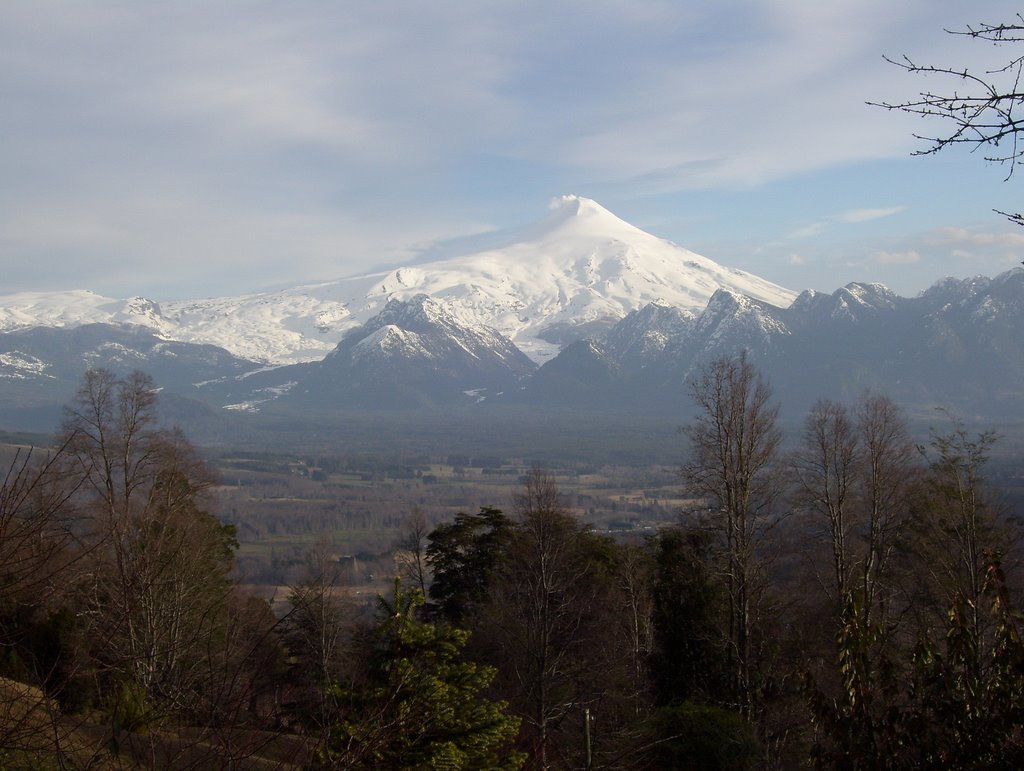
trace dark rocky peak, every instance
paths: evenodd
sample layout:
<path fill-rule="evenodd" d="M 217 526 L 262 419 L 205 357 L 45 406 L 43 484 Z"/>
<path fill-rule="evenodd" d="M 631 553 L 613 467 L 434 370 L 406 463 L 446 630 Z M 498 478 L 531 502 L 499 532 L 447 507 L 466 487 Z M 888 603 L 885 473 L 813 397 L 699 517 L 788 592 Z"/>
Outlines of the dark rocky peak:
<path fill-rule="evenodd" d="M 788 310 L 787 315 L 794 326 L 802 327 L 823 325 L 828 326 L 834 323 L 861 322 L 895 310 L 904 300 L 882 284 L 853 282 L 829 294 L 808 290 L 800 294 Z"/>
<path fill-rule="evenodd" d="M 769 304 L 732 291 L 728 289 L 719 289 L 711 297 L 706 308 L 696 319 L 697 332 L 703 332 L 726 325 L 756 326 L 766 331 L 785 331 L 785 324 L 782 319 L 783 310 Z"/>
<path fill-rule="evenodd" d="M 886 310 L 893 309 L 900 298 L 890 288 L 878 283 L 867 283 L 853 282 L 837 290 L 833 295 L 837 304 L 852 308 L 862 308 L 880 310 Z"/>
<path fill-rule="evenodd" d="M 950 313 L 964 313 L 990 317 L 1006 313 L 1020 313 L 1024 308 L 1024 269 L 1016 268 L 992 278 L 978 276 L 965 279 L 946 278 L 937 282 L 913 301 L 923 306 L 925 312 L 933 316 L 938 316 Z"/>
<path fill-rule="evenodd" d="M 407 300 L 390 299 L 382 311 L 366 323 L 366 328 L 378 328 L 391 325 L 410 331 L 422 332 L 440 326 L 459 326 L 463 325 L 443 302 L 432 298 L 425 294 L 418 294 Z"/>
<path fill-rule="evenodd" d="M 604 338 L 604 346 L 611 355 L 621 360 L 630 359 L 644 359 L 658 355 L 673 341 L 685 336 L 691 331 L 696 316 L 690 311 L 677 308 L 659 300 L 650 303 L 641 308 L 630 313 L 607 332 Z"/>

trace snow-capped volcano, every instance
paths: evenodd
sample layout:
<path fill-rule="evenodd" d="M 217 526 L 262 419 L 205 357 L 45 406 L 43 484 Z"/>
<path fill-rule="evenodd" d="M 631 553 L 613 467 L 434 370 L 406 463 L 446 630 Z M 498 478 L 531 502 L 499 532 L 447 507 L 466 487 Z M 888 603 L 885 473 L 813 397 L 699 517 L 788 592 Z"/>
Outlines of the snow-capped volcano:
<path fill-rule="evenodd" d="M 701 310 L 717 289 L 724 288 L 786 307 L 795 296 L 792 292 L 745 272 L 725 268 L 708 259 L 649 234 L 621 220 L 591 200 L 570 195 L 555 201 L 546 221 L 522 231 L 504 245 L 431 263 L 401 268 L 376 276 L 362 303 L 347 301 L 354 315 L 379 308 L 388 299 L 406 299 L 420 293 L 448 302 L 470 314 L 476 321 L 498 329 L 533 359 L 543 361 L 557 352 L 563 344 L 612 325 L 632 311 L 659 299 L 681 308 Z M 351 279 L 354 287 L 366 278 Z"/>
<path fill-rule="evenodd" d="M 346 331 L 360 325 L 382 311 L 390 300 L 408 300 L 421 293 L 446 303 L 462 318 L 494 328 L 536 361 L 544 362 L 573 340 L 611 327 L 627 314 L 659 299 L 680 309 L 702 310 L 715 291 L 722 288 L 784 308 L 797 296 L 793 292 L 745 272 L 726 267 L 626 223 L 590 199 L 567 195 L 553 202 L 547 219 L 508 236 L 499 245 L 384 271 L 275 292 L 205 300 L 154 303 L 141 297 L 121 302 L 86 292 L 0 296 L 0 331 L 33 326 L 71 326 L 91 322 L 140 324 L 171 340 L 219 345 L 235 355 L 273 365 L 318 360 L 333 350 Z"/>

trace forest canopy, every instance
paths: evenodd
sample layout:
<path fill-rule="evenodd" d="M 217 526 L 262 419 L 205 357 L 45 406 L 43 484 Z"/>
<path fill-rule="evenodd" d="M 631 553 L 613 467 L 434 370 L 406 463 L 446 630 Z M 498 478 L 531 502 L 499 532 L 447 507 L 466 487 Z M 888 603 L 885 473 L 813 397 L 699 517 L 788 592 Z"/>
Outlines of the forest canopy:
<path fill-rule="evenodd" d="M 1024 764 L 1024 650 L 1019 612 L 1019 523 L 985 479 L 994 433 L 971 434 L 959 421 L 916 442 L 899 407 L 882 394 L 868 393 L 849 403 L 822 398 L 805 417 L 798 436 L 784 437 L 770 384 L 745 356 L 713 360 L 689 382 L 696 414 L 680 441 L 687 459 L 678 480 L 684 507 L 654 532 L 598 532 L 543 467 L 527 470 L 507 507 L 487 506 L 431 524 L 421 514 L 408 516 L 394 545 L 392 587 L 371 600 L 344 577 L 348 563 L 326 539 L 310 547 L 303 572 L 275 599 L 245 586 L 234 563 L 240 512 L 221 518 L 215 476 L 183 435 L 161 422 L 156 385 L 145 375 L 88 371 L 50 449 L 15 452 L 0 497 L 0 766 L 215 768 L 1010 768 Z"/>

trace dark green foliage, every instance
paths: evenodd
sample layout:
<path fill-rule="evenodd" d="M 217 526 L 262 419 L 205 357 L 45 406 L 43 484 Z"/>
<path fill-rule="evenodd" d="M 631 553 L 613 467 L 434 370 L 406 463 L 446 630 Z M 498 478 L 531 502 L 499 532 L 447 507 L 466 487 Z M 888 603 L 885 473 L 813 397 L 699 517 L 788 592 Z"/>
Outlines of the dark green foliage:
<path fill-rule="evenodd" d="M 838 696 L 829 698 L 819 689 L 813 677 L 808 675 L 806 687 L 813 720 L 819 735 L 828 739 L 818 741 L 812 750 L 812 758 L 818 768 L 854 769 L 859 768 L 888 768 L 897 756 L 901 743 L 901 718 L 897 707 L 900 702 L 899 689 L 888 660 L 877 655 L 877 644 L 882 631 L 877 625 L 865 628 L 864 617 L 857 599 L 848 595 L 836 637 L 837 667 L 841 682 Z"/>
<path fill-rule="evenodd" d="M 51 612 L 45 612 L 39 606 L 22 604 L 16 611 L 0 614 L 0 676 L 24 682 L 39 684 L 50 697 L 58 699 L 63 709 L 78 709 L 90 701 L 88 683 L 84 678 L 75 678 L 76 658 L 79 644 L 77 622 L 74 612 L 69 607 L 61 607 Z"/>
<path fill-rule="evenodd" d="M 917 739 L 915 767 L 934 769 L 1004 769 L 1024 767 L 1024 644 L 1021 637 L 1020 616 L 1011 608 L 1004 575 L 997 559 L 989 557 L 983 593 L 988 602 L 993 628 L 989 640 L 976 639 L 966 602 L 959 597 L 948 613 L 944 652 L 928 640 L 920 644 L 914 654 L 914 678 L 910 709 L 906 718 L 906 735 Z"/>
<path fill-rule="evenodd" d="M 836 641 L 842 686 L 839 698 L 829 698 L 812 686 L 809 701 L 819 736 L 812 754 L 818 768 L 927 769 L 1007 769 L 1024 767 L 1024 643 L 1021 639 L 1019 614 L 1012 609 L 999 559 L 989 556 L 983 595 L 988 599 L 993 626 L 989 640 L 977 639 L 966 602 L 958 596 L 948 612 L 943 646 L 926 638 L 917 645 L 906 664 L 911 684 L 902 688 L 887 665 L 870 664 L 866 654 L 878 631 L 857 629 L 855 608 L 845 615 L 847 619 Z"/>
<path fill-rule="evenodd" d="M 984 610 L 983 589 L 986 582 L 986 552 L 1013 542 L 999 520 L 997 507 L 984 477 L 992 448 L 997 438 L 993 431 L 982 432 L 976 437 L 969 435 L 962 422 L 954 418 L 947 434 L 933 431 L 929 456 L 930 466 L 927 507 L 930 515 L 921 535 L 921 546 L 927 553 L 926 559 L 934 565 L 944 598 L 960 596 L 966 604 L 964 611 L 971 625 L 972 635 L 983 645 Z"/>
<path fill-rule="evenodd" d="M 486 596 L 488 585 L 502 550 L 509 540 L 510 521 L 500 510 L 485 506 L 476 514 L 458 513 L 453 522 L 440 525 L 428 535 L 427 561 L 433 571 L 434 579 L 429 590 L 433 608 L 445 619 L 452 623 L 460 623 L 470 608 Z"/>
<path fill-rule="evenodd" d="M 518 732 L 519 720 L 505 714 L 506 703 L 487 699 L 480 695 L 493 679 L 494 669 L 461 659 L 461 652 L 469 635 L 467 631 L 418 621 L 415 611 L 425 602 L 419 590 L 402 591 L 398 579 L 391 600 L 379 600 L 379 621 L 375 631 L 375 651 L 370 664 L 368 687 L 360 689 L 332 688 L 336 697 L 351 704 L 350 718 L 334 726 L 325 759 L 336 766 L 380 769 L 431 768 L 458 769 L 513 769 L 521 767 L 524 758 L 507 746 Z"/>
<path fill-rule="evenodd" d="M 656 646 L 651 662 L 651 670 L 657 701 L 662 704 L 683 700 L 713 700 L 722 696 L 727 677 L 723 669 L 724 639 L 721 630 L 724 602 L 723 591 L 711 572 L 711 538 L 704 530 L 676 527 L 662 531 L 653 545 L 657 557 L 653 591 L 653 618 Z"/>
<path fill-rule="evenodd" d="M 738 713 L 713 706 L 685 702 L 658 709 L 654 714 L 652 722 L 656 732 L 656 738 L 650 756 L 650 767 L 660 769 L 678 769 L 682 771 L 742 771 L 756 768 L 763 756 L 753 726 Z"/>

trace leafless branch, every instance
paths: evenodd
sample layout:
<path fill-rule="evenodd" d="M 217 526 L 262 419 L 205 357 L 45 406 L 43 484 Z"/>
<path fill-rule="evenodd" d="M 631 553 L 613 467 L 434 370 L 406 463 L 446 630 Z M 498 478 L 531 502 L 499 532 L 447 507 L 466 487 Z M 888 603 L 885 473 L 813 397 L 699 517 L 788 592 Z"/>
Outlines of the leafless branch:
<path fill-rule="evenodd" d="M 941 125 L 944 129 L 931 133 L 915 133 L 914 137 L 926 143 L 925 147 L 916 151 L 913 155 L 930 155 L 952 146 L 967 145 L 972 152 L 981 150 L 985 161 L 1006 166 L 1005 180 L 1009 181 L 1018 165 L 1024 164 L 1024 114 L 1024 55 L 1012 57 L 1006 64 L 995 69 L 978 72 L 964 68 L 920 64 L 906 55 L 897 59 L 885 57 L 886 61 L 907 72 L 926 77 L 938 77 L 951 87 L 941 91 L 922 91 L 917 98 L 901 102 L 868 102 L 873 106 L 914 115 Z M 1024 15 L 1017 13 L 1012 22 L 997 24 L 984 23 L 958 31 L 945 30 L 950 34 L 960 35 L 998 45 L 1024 43 Z M 1024 226 L 1024 215 L 999 212 L 1013 222 Z"/>

